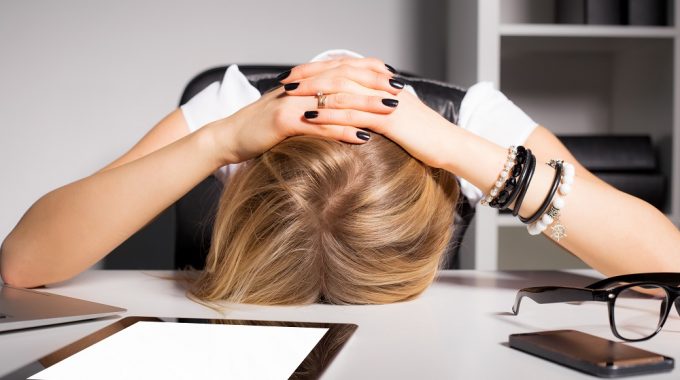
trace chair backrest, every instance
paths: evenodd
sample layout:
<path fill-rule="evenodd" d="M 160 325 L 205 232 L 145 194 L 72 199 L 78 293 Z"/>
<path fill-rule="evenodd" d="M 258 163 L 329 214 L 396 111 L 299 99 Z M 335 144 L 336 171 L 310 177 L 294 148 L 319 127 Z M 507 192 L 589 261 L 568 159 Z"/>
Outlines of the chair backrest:
<path fill-rule="evenodd" d="M 203 268 L 210 244 L 214 218 L 223 185 L 211 175 L 179 200 L 176 204 L 176 228 L 175 267 L 182 268 L 189 266 Z M 465 90 L 442 82 L 422 78 L 408 74 L 400 74 L 400 78 L 412 86 L 423 101 L 453 123 L 457 123 L 461 102 L 465 94 Z M 462 193 L 454 223 L 456 227 L 445 256 L 444 269 L 455 269 L 459 267 L 458 253 L 463 236 L 474 215 L 474 210 Z M 238 65 L 241 71 L 261 93 L 279 85 L 275 78 L 280 73 L 291 68 L 290 66 L 256 65 Z M 188 83 L 182 95 L 180 104 L 184 104 L 195 95 L 210 84 L 222 79 L 227 66 L 207 70 L 199 74 Z"/>

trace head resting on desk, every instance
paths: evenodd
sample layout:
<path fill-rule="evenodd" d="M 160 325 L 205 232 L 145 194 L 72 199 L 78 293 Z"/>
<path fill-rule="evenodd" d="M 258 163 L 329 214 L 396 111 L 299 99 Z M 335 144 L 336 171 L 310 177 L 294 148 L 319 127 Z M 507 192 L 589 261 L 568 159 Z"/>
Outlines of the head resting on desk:
<path fill-rule="evenodd" d="M 452 233 L 454 213 L 459 192 L 457 181 L 451 173 L 424 165 L 392 141 L 377 134 L 366 144 L 354 145 L 317 137 L 303 136 L 289 138 L 241 167 L 231 179 L 220 200 L 209 253 L 204 270 L 194 282 L 189 294 L 204 302 L 223 300 L 238 303 L 278 305 L 314 303 L 320 301 L 336 304 L 382 304 L 412 299 L 426 289 L 433 280 Z"/>

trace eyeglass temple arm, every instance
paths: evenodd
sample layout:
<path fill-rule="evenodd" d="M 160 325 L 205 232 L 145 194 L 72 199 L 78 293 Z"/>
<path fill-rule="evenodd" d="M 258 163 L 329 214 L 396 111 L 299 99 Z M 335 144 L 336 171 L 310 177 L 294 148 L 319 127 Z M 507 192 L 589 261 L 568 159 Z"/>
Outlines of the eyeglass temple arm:
<path fill-rule="evenodd" d="M 525 288 L 518 291 L 512 310 L 515 315 L 518 314 L 520 305 L 522 298 L 527 297 L 540 304 L 565 302 L 588 301 L 603 301 L 607 298 L 602 296 L 602 292 L 590 289 L 552 286 L 548 287 L 539 287 Z"/>
<path fill-rule="evenodd" d="M 670 284 L 677 286 L 680 285 L 680 273 L 674 272 L 658 272 L 654 273 L 640 273 L 620 275 L 601 280 L 587 286 L 586 289 L 601 289 L 621 283 L 625 283 L 649 281 L 660 282 Z"/>

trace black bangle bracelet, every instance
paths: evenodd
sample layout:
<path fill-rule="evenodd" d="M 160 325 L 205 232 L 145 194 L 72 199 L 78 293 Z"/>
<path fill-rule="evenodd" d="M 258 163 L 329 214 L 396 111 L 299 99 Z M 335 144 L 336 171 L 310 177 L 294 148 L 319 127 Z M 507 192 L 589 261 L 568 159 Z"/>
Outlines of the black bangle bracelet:
<path fill-rule="evenodd" d="M 498 205 L 500 210 L 506 210 L 511 203 L 517 198 L 522 189 L 522 185 L 523 183 L 530 165 L 530 158 L 531 154 L 530 150 L 524 150 L 520 156 L 519 152 L 517 156 L 518 161 L 517 165 L 520 165 L 520 171 L 515 177 L 514 175 L 506 181 L 505 189 L 508 189 L 508 186 L 510 186 L 509 195 L 506 201 Z"/>
<path fill-rule="evenodd" d="M 530 160 L 527 164 L 529 167 L 526 176 L 522 177 L 522 184 L 521 182 L 519 193 L 512 212 L 512 216 L 517 216 L 529 187 L 535 171 L 536 165 L 536 158 L 529 149 L 529 153 L 528 155 Z"/>
<path fill-rule="evenodd" d="M 546 211 L 551 203 L 556 193 L 559 186 L 561 177 L 562 169 L 562 165 L 559 161 L 555 166 L 555 175 L 550 192 L 537 212 L 528 218 L 518 217 L 522 222 L 526 224 L 530 224 L 534 222 L 540 218 Z"/>

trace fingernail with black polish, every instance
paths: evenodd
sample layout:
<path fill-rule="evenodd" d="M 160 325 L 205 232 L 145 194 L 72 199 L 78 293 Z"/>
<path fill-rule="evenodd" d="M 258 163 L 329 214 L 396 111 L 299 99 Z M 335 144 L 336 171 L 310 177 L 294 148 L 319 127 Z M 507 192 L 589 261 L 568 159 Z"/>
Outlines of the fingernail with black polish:
<path fill-rule="evenodd" d="M 370 134 L 364 131 L 358 131 L 356 134 L 357 137 L 362 140 L 367 141 L 370 139 Z"/>
<path fill-rule="evenodd" d="M 396 74 L 397 72 L 395 68 L 388 64 L 385 64 L 386 67 L 391 73 Z"/>
<path fill-rule="evenodd" d="M 276 77 L 276 81 L 279 82 L 285 79 L 290 75 L 291 71 L 292 70 L 288 70 L 286 71 L 281 73 Z"/>
<path fill-rule="evenodd" d="M 403 89 L 405 85 L 404 83 L 398 80 L 392 79 L 390 79 L 389 82 L 391 86 L 397 89 Z"/>
<path fill-rule="evenodd" d="M 307 119 L 312 119 L 318 117 L 318 111 L 307 111 L 304 113 L 304 117 Z"/>
<path fill-rule="evenodd" d="M 296 83 L 289 83 L 284 85 L 284 89 L 287 91 L 292 91 L 298 88 L 299 84 L 300 83 L 294 82 Z M 403 88 L 403 85 L 402 86 Z"/>
<path fill-rule="evenodd" d="M 382 98 L 382 103 L 386 106 L 393 108 L 397 107 L 397 106 L 399 103 L 400 102 L 396 99 L 384 98 L 383 100 Z"/>

